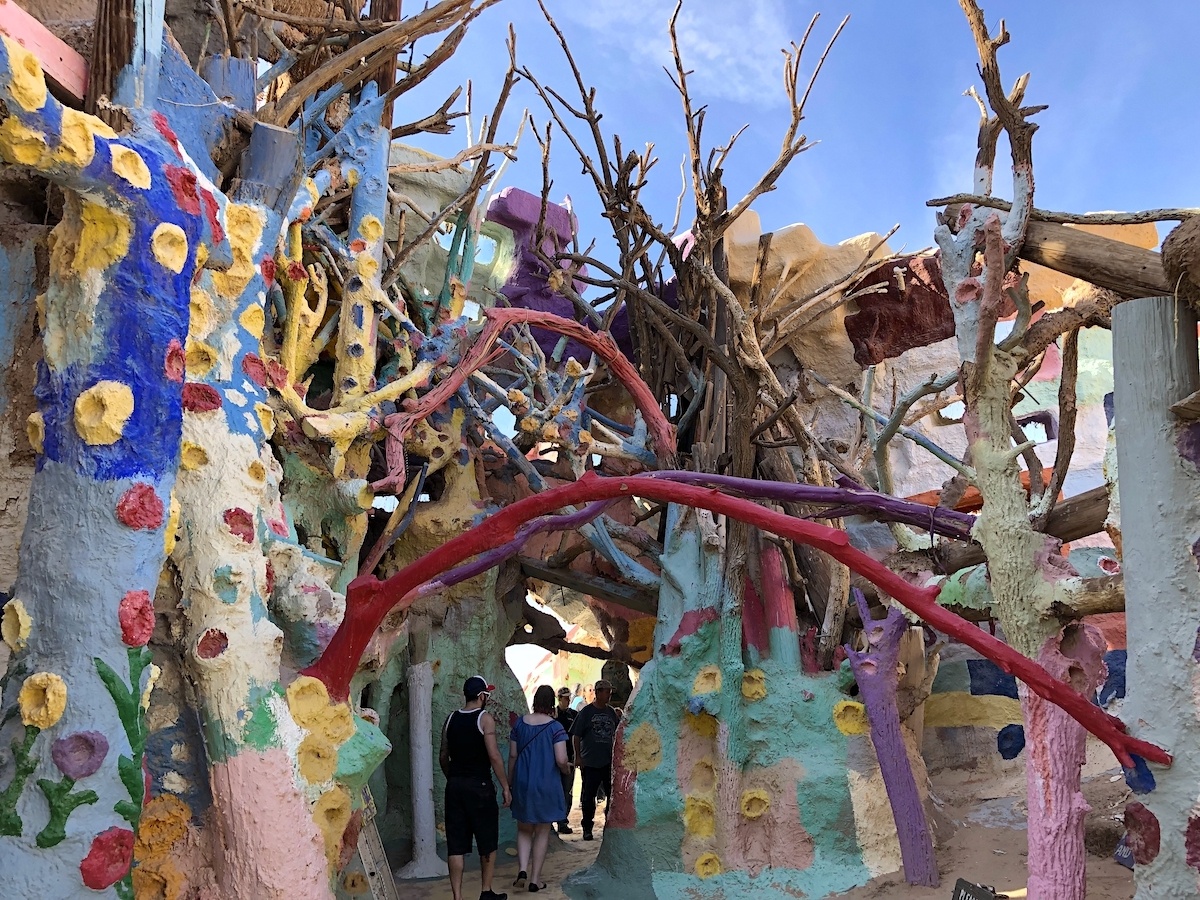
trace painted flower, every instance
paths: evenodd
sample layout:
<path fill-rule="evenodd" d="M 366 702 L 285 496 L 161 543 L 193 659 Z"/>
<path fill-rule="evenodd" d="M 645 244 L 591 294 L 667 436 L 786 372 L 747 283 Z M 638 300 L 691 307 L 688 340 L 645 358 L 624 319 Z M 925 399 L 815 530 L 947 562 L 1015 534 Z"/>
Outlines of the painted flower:
<path fill-rule="evenodd" d="M 123 878 L 129 871 L 131 866 L 135 837 L 133 832 L 125 828 L 113 827 L 94 837 L 87 856 L 80 862 L 80 871 L 84 885 L 94 890 L 105 890 Z"/>
<path fill-rule="evenodd" d="M 54 741 L 51 751 L 53 761 L 64 775 L 76 781 L 94 774 L 101 766 L 107 754 L 109 747 L 106 737 L 101 733 L 94 731 L 75 732 L 66 737 Z"/>
<path fill-rule="evenodd" d="M 155 621 L 154 608 L 148 591 L 141 590 L 128 591 L 119 603 L 118 615 L 123 642 L 128 646 L 139 647 L 147 644 L 153 632 Z"/>
<path fill-rule="evenodd" d="M 14 653 L 24 648 L 28 641 L 32 627 L 32 621 L 23 603 L 15 598 L 8 601 L 3 608 L 3 612 L 0 618 L 0 631 L 5 642 Z"/>
<path fill-rule="evenodd" d="M 66 706 L 67 692 L 65 683 L 59 675 L 49 672 L 38 672 L 26 678 L 20 691 L 18 699 L 22 722 L 27 726 L 32 726 L 45 730 L 56 724 L 62 716 Z"/>

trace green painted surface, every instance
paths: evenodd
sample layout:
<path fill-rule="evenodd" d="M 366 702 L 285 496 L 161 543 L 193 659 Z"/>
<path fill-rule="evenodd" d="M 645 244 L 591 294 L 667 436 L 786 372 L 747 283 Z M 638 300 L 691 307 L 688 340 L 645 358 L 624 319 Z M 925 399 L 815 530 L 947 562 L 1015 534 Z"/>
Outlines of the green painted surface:
<path fill-rule="evenodd" d="M 347 788 L 353 796 L 357 796 L 372 774 L 380 765 L 391 750 L 391 744 L 381 730 L 370 722 L 356 715 L 354 719 L 356 728 L 353 736 L 339 748 L 335 780 Z"/>

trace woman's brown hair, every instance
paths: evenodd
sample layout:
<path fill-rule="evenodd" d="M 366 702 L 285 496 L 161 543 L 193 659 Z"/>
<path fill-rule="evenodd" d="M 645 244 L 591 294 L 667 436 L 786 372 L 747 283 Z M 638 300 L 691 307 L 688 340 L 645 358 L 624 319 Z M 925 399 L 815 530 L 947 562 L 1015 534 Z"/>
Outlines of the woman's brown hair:
<path fill-rule="evenodd" d="M 534 695 L 532 707 L 534 713 L 539 713 L 553 716 L 556 704 L 556 697 L 553 687 L 546 685 L 542 685 L 537 688 Z"/>

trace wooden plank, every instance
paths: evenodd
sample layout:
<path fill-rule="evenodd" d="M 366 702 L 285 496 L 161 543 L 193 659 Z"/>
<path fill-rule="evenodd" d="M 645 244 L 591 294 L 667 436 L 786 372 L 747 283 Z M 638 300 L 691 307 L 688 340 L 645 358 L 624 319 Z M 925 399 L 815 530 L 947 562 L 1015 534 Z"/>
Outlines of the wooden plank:
<path fill-rule="evenodd" d="M 1031 221 L 1028 225 L 1025 241 L 1020 252 L 1020 258 L 1083 280 L 1130 298 L 1171 295 L 1171 291 L 1162 269 L 1160 254 L 1118 241 L 1059 224 Z"/>
<path fill-rule="evenodd" d="M 1100 486 L 1057 504 L 1047 523 L 1046 532 L 1068 543 L 1102 531 L 1108 508 L 1108 487 Z M 941 554 L 940 559 L 944 571 L 948 573 L 987 561 L 982 549 L 976 544 L 961 543 Z"/>
<path fill-rule="evenodd" d="M 36 18 L 12 0 L 0 0 L 0 33 L 10 38 L 34 54 L 39 60 L 51 87 L 59 100 L 75 107 L 80 106 L 86 93 L 88 77 L 88 63 L 81 55 L 51 32 Z"/>
<path fill-rule="evenodd" d="M 587 575 L 569 569 L 550 567 L 540 560 L 521 556 L 520 561 L 522 569 L 526 576 L 538 579 L 589 595 L 603 601 L 610 602 L 628 609 L 650 615 L 657 614 L 657 599 L 653 594 L 606 579 Z"/>
<path fill-rule="evenodd" d="M 1190 394 L 1185 398 L 1174 403 L 1170 407 L 1171 411 L 1179 418 L 1185 421 L 1193 421 L 1200 420 L 1200 390 Z"/>

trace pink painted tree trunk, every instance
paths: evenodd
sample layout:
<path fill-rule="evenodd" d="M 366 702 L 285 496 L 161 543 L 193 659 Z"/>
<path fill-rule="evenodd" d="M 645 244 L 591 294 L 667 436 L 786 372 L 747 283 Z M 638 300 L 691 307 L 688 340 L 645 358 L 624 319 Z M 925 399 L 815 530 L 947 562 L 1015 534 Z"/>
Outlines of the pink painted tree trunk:
<path fill-rule="evenodd" d="M 1025 732 L 1036 739 L 1027 741 L 1028 859 L 1028 891 L 1030 897 L 1084 900 L 1086 893 L 1086 852 L 1080 839 L 1088 806 L 1080 790 L 1080 770 L 1086 755 L 1086 732 L 1060 708 L 1030 692 L 1023 683 L 1019 688 L 1025 720 Z M 1107 642 L 1093 625 L 1071 625 L 1047 641 L 1038 659 L 1049 672 L 1087 696 L 1093 695 L 1105 679 L 1106 669 L 1103 660 Z"/>

